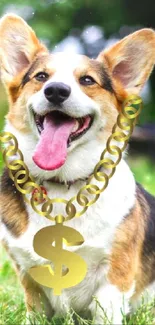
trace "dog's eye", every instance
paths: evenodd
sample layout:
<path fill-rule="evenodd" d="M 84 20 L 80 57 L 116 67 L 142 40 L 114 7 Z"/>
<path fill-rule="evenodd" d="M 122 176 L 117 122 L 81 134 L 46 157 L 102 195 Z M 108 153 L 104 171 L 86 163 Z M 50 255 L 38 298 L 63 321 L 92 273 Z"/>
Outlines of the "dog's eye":
<path fill-rule="evenodd" d="M 44 82 L 48 79 L 49 75 L 45 72 L 40 72 L 36 74 L 35 77 L 36 80 L 42 82 Z"/>
<path fill-rule="evenodd" d="M 92 77 L 87 75 L 88 76 L 84 76 L 79 79 L 81 80 L 79 80 L 81 85 L 84 85 L 86 86 L 89 85 L 87 86 L 95 84 L 96 82 Z"/>

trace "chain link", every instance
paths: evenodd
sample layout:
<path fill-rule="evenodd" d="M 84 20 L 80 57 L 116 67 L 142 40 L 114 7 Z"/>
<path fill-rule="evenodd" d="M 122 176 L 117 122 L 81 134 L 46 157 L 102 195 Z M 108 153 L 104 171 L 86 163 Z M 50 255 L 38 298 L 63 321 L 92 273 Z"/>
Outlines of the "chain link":
<path fill-rule="evenodd" d="M 51 199 L 43 192 L 41 188 L 30 174 L 28 168 L 25 163 L 22 152 L 18 149 L 18 143 L 16 137 L 12 134 L 8 132 L 4 132 L 0 133 L 0 144 L 4 144 L 4 148 L 1 146 L 4 162 L 9 171 L 9 176 L 13 181 L 18 191 L 23 194 L 25 201 L 30 204 L 35 212 L 53 221 L 57 221 L 57 216 L 52 216 L 54 203 L 66 204 L 66 216 L 62 216 L 62 220 L 66 221 L 76 217 L 78 217 L 85 213 L 88 208 L 97 201 L 100 195 L 107 187 L 110 179 L 114 174 L 117 166 L 122 158 L 122 154 L 126 148 L 129 139 L 132 133 L 138 117 L 142 109 L 142 99 L 138 96 L 131 94 L 123 104 L 122 109 L 118 116 L 116 124 L 113 126 L 112 133 L 108 139 L 106 144 L 106 148 L 102 153 L 99 161 L 94 169 L 93 175 L 91 175 L 85 185 L 79 191 L 77 195 L 68 200 L 57 198 Z M 36 188 L 38 201 L 33 193 L 33 192 Z M 76 209 L 77 202 L 80 207 L 80 212 Z M 97 185 L 100 181 L 101 186 Z M 61 220 L 61 215 L 58 216 Z"/>

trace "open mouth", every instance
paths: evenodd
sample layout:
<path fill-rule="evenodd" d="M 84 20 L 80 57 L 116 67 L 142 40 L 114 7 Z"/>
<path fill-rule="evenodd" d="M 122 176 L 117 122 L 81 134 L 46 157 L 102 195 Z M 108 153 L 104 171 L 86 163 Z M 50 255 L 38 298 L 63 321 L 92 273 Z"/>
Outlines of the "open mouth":
<path fill-rule="evenodd" d="M 33 157 L 34 162 L 42 169 L 47 170 L 53 170 L 58 168 L 62 166 L 65 162 L 67 155 L 67 149 L 71 144 L 74 141 L 78 139 L 84 135 L 90 128 L 93 122 L 93 118 L 90 114 L 79 118 L 75 118 L 63 113 L 59 111 L 54 111 L 43 116 L 36 114 L 34 116 L 35 121 L 40 137 L 39 143 L 37 145 Z"/>
<path fill-rule="evenodd" d="M 93 121 L 93 117 L 91 115 L 83 116 L 85 117 L 75 118 L 71 117 L 68 115 L 58 111 L 54 111 L 51 113 L 49 113 L 45 116 L 43 116 L 36 114 L 34 116 L 37 128 L 39 133 L 41 134 L 44 129 L 44 122 L 46 118 L 53 120 L 54 124 L 58 126 L 69 121 L 73 121 L 74 125 L 74 126 L 71 133 L 70 134 L 67 143 L 68 148 L 70 146 L 71 142 L 79 138 L 87 132 L 91 126 Z"/>

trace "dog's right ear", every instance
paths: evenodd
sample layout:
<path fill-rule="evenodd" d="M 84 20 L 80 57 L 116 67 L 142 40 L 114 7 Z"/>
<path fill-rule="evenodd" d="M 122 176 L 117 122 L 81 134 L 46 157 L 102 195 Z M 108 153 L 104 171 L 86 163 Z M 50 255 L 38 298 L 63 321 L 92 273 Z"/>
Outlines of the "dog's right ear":
<path fill-rule="evenodd" d="M 0 21 L 0 54 L 1 68 L 2 80 L 4 83 L 10 81 L 23 70 L 27 68 L 37 54 L 47 52 L 46 47 L 40 43 L 36 36 L 34 32 L 30 27 L 23 19 L 16 15 L 12 14 L 8 14 L 3 17 Z"/>
<path fill-rule="evenodd" d="M 155 63 L 155 32 L 151 29 L 144 28 L 133 33 L 127 36 L 115 44 L 110 48 L 104 51 L 99 54 L 98 59 L 101 62 L 105 62 L 108 66 L 112 79 L 114 88 L 116 93 L 120 98 L 120 88 L 124 89 L 129 94 L 138 94 L 148 79 L 153 68 Z"/>

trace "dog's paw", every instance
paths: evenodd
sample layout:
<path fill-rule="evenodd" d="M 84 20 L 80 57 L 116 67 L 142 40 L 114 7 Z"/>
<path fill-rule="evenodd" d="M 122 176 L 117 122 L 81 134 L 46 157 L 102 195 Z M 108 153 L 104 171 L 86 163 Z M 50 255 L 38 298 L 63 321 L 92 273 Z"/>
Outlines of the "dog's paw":
<path fill-rule="evenodd" d="M 28 312 L 27 311 L 26 316 L 25 322 L 22 323 L 22 325 L 42 325 L 42 322 L 37 319 L 35 313 L 33 312 Z"/>
<path fill-rule="evenodd" d="M 26 315 L 25 323 L 24 321 L 21 325 L 43 325 L 43 324 L 45 325 L 47 323 L 48 325 L 50 320 L 51 322 L 51 319 L 46 318 L 46 317 L 42 312 L 41 314 L 37 312 L 27 312 Z"/>

